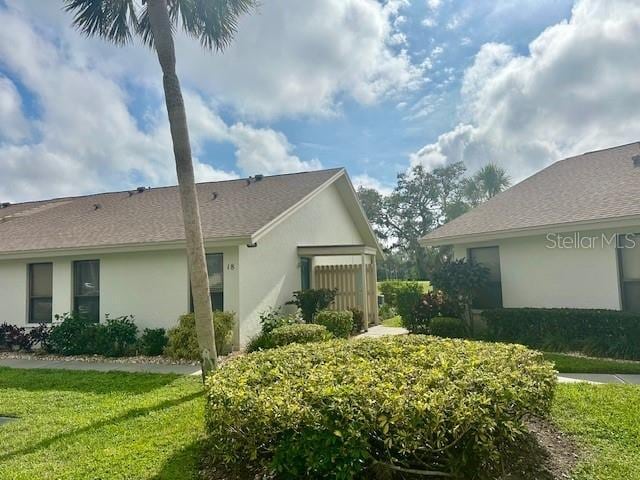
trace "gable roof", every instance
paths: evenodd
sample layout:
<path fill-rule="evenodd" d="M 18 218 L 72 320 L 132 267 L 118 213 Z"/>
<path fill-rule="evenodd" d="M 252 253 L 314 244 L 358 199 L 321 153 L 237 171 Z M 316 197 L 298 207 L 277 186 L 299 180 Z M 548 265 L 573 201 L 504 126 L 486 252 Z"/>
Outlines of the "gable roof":
<path fill-rule="evenodd" d="M 425 246 L 434 246 L 461 243 L 545 232 L 552 228 L 578 228 L 588 226 L 596 227 L 612 221 L 633 220 L 640 224 L 640 157 L 635 161 L 639 165 L 634 167 L 634 157 L 640 156 L 640 142 L 587 153 L 559 161 L 546 168 L 459 217 L 426 235 L 420 242 Z"/>
<path fill-rule="evenodd" d="M 171 243 L 184 242 L 184 231 L 179 194 L 176 186 L 147 189 L 143 193 L 123 191 L 16 204 L 0 209 L 0 254 L 25 252 Z M 342 177 L 350 184 L 344 168 L 270 176 L 257 180 L 242 179 L 198 184 L 197 188 L 201 214 L 204 239 L 209 242 L 222 241 L 252 242 L 256 234 L 275 224 L 307 199 Z"/>

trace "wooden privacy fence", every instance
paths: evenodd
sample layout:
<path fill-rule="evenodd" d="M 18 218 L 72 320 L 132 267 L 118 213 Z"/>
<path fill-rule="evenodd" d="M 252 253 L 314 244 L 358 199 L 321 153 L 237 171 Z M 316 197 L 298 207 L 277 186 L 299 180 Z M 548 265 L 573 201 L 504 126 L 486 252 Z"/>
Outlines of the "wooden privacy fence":
<path fill-rule="evenodd" d="M 364 311 L 362 285 L 362 265 L 324 265 L 315 267 L 314 272 L 315 288 L 319 288 L 337 289 L 337 293 L 336 298 L 330 309 L 335 310 L 346 310 L 351 308 L 355 308 Z M 372 264 L 366 265 L 367 285 L 367 296 L 369 315 L 369 324 L 378 324 L 377 292 L 377 285 L 375 275 L 375 271 Z"/>

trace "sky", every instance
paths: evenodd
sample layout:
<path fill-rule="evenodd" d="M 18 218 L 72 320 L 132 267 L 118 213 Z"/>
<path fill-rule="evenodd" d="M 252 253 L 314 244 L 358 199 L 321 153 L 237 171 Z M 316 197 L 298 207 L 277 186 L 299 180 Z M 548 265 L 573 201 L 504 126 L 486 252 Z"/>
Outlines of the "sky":
<path fill-rule="evenodd" d="M 207 181 L 345 166 L 355 184 L 390 192 L 398 174 L 419 163 L 429 168 L 463 160 L 471 173 L 490 161 L 502 165 L 516 182 L 563 157 L 640 140 L 640 2 L 635 0 L 263 0 L 257 12 L 242 18 L 233 45 L 221 53 L 203 51 L 197 42 L 177 32 L 178 71 L 184 91 L 197 180 Z M 122 48 L 83 36 L 72 28 L 70 15 L 62 10 L 62 0 L 0 0 L 0 201 L 22 201 L 148 186 L 174 185 L 176 180 L 159 66 L 153 52 L 137 43 Z"/>

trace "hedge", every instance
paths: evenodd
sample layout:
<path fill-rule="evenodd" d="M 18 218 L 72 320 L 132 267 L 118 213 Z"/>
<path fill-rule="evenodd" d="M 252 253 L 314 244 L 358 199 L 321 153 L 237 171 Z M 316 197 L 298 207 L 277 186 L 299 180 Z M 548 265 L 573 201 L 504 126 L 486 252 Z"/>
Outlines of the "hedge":
<path fill-rule="evenodd" d="M 338 479 L 371 478 L 381 470 L 389 472 L 389 466 L 441 472 L 470 479 L 492 478 L 504 457 L 505 448 L 515 446 L 522 432 L 522 419 L 527 415 L 544 415 L 549 411 L 555 384 L 555 373 L 551 364 L 542 360 L 542 355 L 517 345 L 495 344 L 412 335 L 376 339 L 336 340 L 308 345 L 294 345 L 244 356 L 222 366 L 207 379 L 206 429 L 208 437 L 204 453 L 207 461 L 221 470 L 253 476 L 272 475 L 278 478 L 334 478 Z"/>
<path fill-rule="evenodd" d="M 264 332 L 251 339 L 246 348 L 247 352 L 252 352 L 271 349 L 295 343 L 301 344 L 326 341 L 334 338 L 325 326 L 313 324 L 292 324 L 276 328 L 269 332 Z"/>
<path fill-rule="evenodd" d="M 552 351 L 567 352 L 579 352 L 588 355 L 640 360 L 640 314 L 608 310 L 515 308 L 507 309 L 484 310 L 483 316 L 487 324 L 487 335 L 490 340 L 519 343 L 533 347 Z"/>
<path fill-rule="evenodd" d="M 337 338 L 348 338 L 352 332 L 354 323 L 353 314 L 351 311 L 338 311 L 324 310 L 317 314 L 314 320 L 314 324 L 322 325 Z"/>
<path fill-rule="evenodd" d="M 201 359 L 198 343 L 195 325 L 195 317 L 193 313 L 180 316 L 178 322 L 177 326 L 169 330 L 168 335 L 168 343 L 165 349 L 165 354 L 171 358 L 178 359 L 197 360 Z M 235 312 L 212 311 L 212 316 L 214 328 L 216 349 L 219 356 L 227 351 L 230 350 L 235 319 Z"/>
<path fill-rule="evenodd" d="M 433 335 L 445 338 L 464 338 L 468 337 L 468 331 L 467 326 L 462 319 L 449 317 L 435 317 L 431 319 L 429 326 L 430 334 Z"/>

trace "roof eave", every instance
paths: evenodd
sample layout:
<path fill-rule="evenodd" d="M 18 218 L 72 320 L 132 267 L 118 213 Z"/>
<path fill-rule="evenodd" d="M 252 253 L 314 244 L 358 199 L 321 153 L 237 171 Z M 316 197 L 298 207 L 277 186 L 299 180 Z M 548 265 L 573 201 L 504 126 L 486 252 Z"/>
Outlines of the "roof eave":
<path fill-rule="evenodd" d="M 435 247 L 449 245 L 455 245 L 490 241 L 494 240 L 550 234 L 571 232 L 579 230 L 616 229 L 622 229 L 634 227 L 640 227 L 640 214 L 630 216 L 563 223 L 488 232 L 484 232 L 431 238 L 428 235 L 419 240 L 420 245 L 424 247 Z"/>

